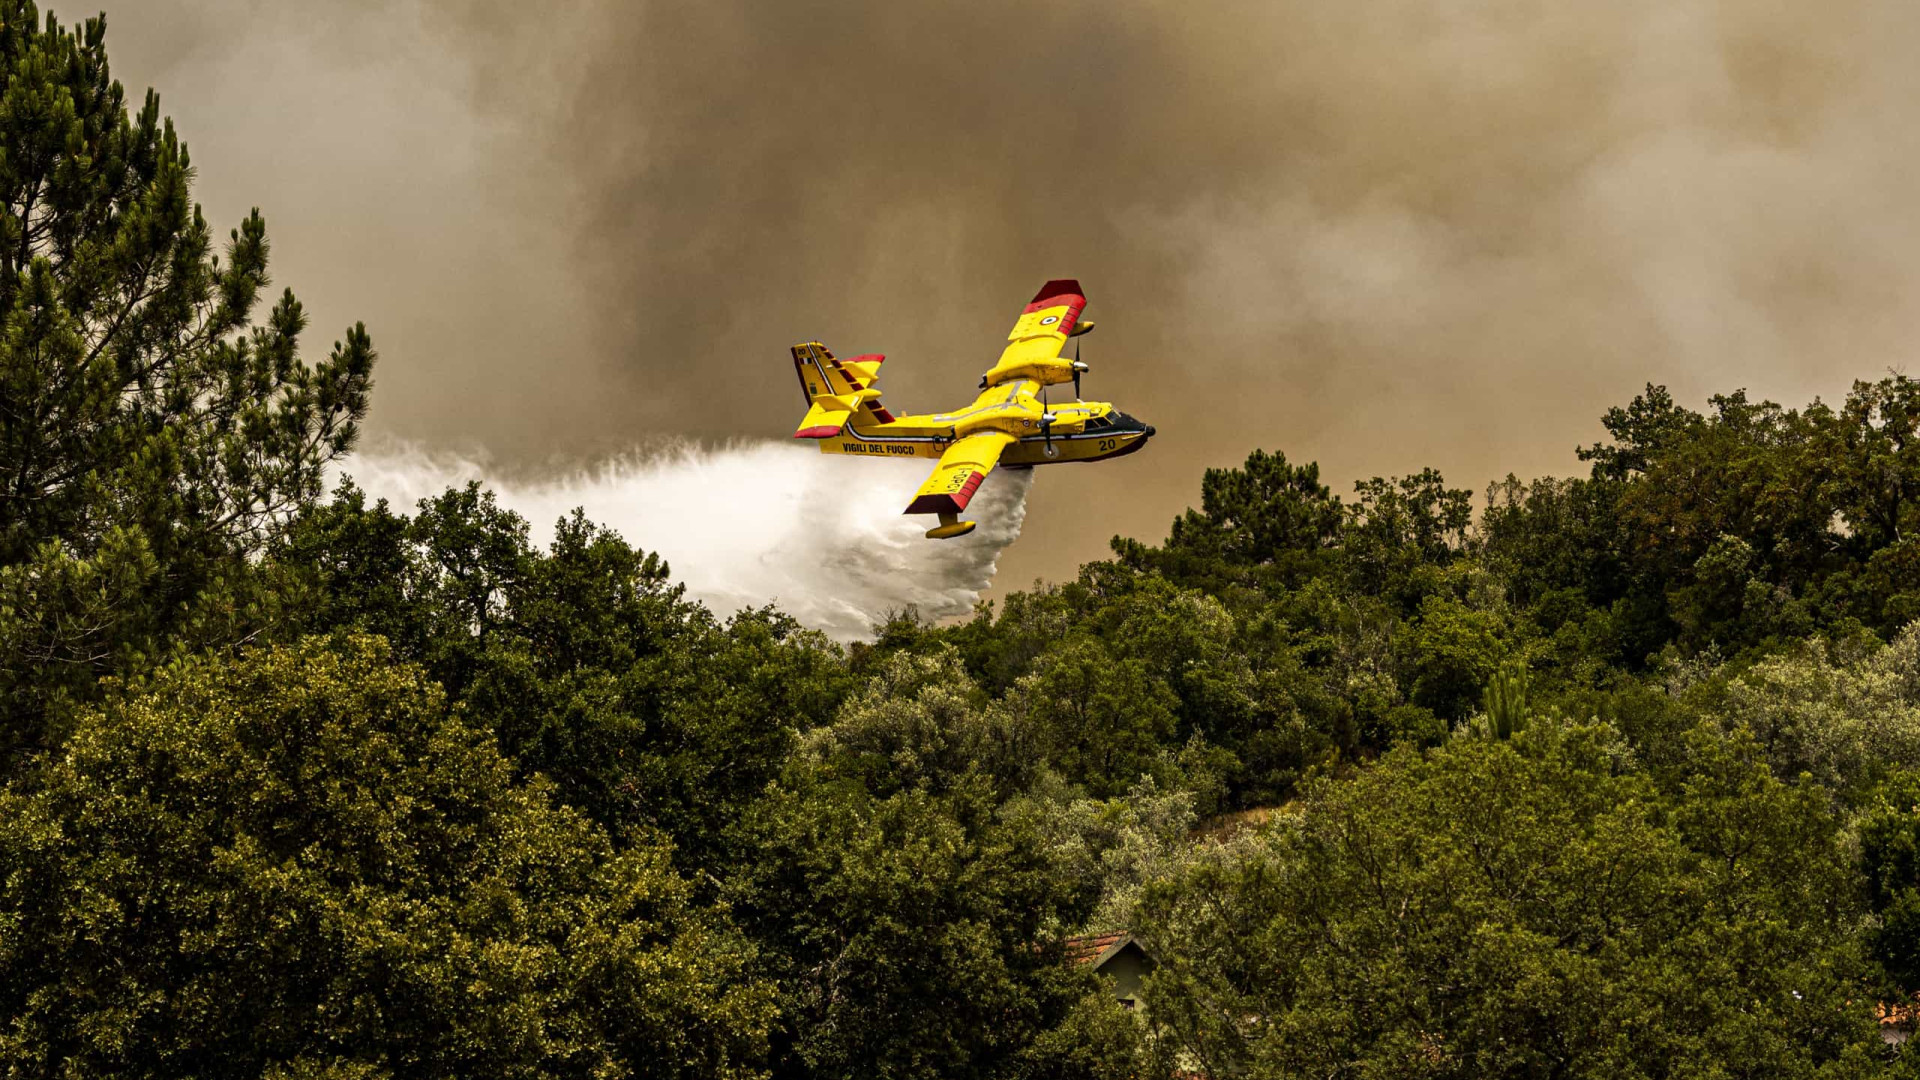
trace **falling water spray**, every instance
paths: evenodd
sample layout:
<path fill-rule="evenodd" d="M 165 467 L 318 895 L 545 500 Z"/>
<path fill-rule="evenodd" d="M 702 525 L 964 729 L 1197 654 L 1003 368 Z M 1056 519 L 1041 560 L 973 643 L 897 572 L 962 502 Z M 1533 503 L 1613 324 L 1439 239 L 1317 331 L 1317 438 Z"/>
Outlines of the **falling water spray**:
<path fill-rule="evenodd" d="M 1020 533 L 1032 471 L 996 469 L 968 509 L 980 528 L 957 541 L 924 539 L 926 519 L 901 515 L 901 510 L 926 473 L 925 463 L 833 458 L 809 448 L 759 440 L 712 448 L 683 444 L 631 452 L 593 465 L 531 478 L 495 468 L 485 456 L 432 452 L 406 444 L 377 445 L 349 459 L 340 469 L 371 496 L 387 499 L 397 511 L 409 511 L 419 500 L 477 479 L 494 492 L 501 504 L 527 519 L 535 542 L 549 543 L 555 522 L 576 508 L 637 546 L 660 554 L 689 593 L 722 616 L 745 607 L 773 604 L 802 622 L 843 640 L 865 637 L 888 613 L 913 606 L 925 617 L 939 618 L 967 613 L 990 583 L 1000 554 Z"/>

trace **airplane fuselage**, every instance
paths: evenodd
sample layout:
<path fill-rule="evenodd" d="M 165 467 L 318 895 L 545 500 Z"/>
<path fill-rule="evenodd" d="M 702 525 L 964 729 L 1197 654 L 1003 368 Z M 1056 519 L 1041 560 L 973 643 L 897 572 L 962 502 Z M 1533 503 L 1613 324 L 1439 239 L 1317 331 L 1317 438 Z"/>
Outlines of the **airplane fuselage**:
<path fill-rule="evenodd" d="M 864 413 L 850 421 L 837 436 L 821 440 L 822 452 L 861 456 L 938 458 L 958 439 L 988 431 L 999 431 L 1015 438 L 999 458 L 1003 468 L 1108 459 L 1138 450 L 1155 430 L 1104 402 L 1077 402 L 1048 405 L 1039 396 L 1041 384 L 1035 380 L 1021 379 L 993 387 L 968 407 L 951 413 L 907 415 L 883 423 Z M 1043 418 L 1050 412 L 1055 420 L 1043 430 Z"/>

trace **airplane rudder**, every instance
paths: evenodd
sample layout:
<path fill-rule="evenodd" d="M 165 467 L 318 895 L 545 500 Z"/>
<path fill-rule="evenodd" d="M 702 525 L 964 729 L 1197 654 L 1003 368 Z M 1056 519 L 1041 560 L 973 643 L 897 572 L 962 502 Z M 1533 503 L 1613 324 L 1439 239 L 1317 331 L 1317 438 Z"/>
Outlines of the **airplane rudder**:
<path fill-rule="evenodd" d="M 804 399 L 811 404 L 814 395 L 808 381 L 809 365 L 806 352 L 809 343 L 803 343 L 790 346 L 790 351 L 796 373 Z"/>
<path fill-rule="evenodd" d="M 806 399 L 811 403 L 823 396 L 842 394 L 846 389 L 835 385 L 832 374 L 836 365 L 833 355 L 824 344 L 816 341 L 796 344 L 791 347 L 796 372 Z"/>

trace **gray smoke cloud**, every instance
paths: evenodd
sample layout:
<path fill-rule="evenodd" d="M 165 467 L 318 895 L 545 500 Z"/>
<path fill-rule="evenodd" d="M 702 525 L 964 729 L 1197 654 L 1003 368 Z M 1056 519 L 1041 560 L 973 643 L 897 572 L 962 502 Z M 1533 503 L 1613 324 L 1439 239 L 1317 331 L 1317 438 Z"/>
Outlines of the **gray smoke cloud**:
<path fill-rule="evenodd" d="M 350 0 L 319 6 L 249 0 L 106 0 L 118 72 L 134 85 L 157 84 L 196 152 L 202 194 L 218 221 L 264 206 L 282 278 L 306 298 L 321 328 L 365 317 L 383 353 L 374 429 L 523 465 L 601 458 L 660 435 L 716 440 L 784 435 L 803 409 L 786 375 L 786 345 L 815 337 L 841 351 L 889 353 L 884 389 L 894 409 L 941 409 L 967 397 L 1030 290 L 1049 276 L 1078 276 L 1092 297 L 1088 392 L 1157 424 L 1147 452 L 1100 467 L 1040 471 L 1023 540 L 1004 560 L 1013 578 L 1068 573 L 1118 532 L 1154 538 L 1197 493 L 1198 473 L 1266 446 L 1346 479 L 1440 466 L 1455 483 L 1576 468 L 1570 449 L 1597 436 L 1597 414 L 1654 380 L 1692 401 L 1733 386 L 1796 402 L 1903 364 L 1920 322 L 1920 204 L 1914 197 L 1920 8 L 1890 0 L 1794 5 L 1743 0 L 1448 0 L 928 0 L 561 0 Z"/>

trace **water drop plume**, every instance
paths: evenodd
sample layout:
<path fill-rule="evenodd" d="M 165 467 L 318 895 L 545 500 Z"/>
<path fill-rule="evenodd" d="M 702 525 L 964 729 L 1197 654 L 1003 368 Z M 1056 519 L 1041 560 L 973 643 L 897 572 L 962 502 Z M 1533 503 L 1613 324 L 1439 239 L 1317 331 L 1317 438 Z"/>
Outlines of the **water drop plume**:
<path fill-rule="evenodd" d="M 955 540 L 931 542 L 922 535 L 932 519 L 900 513 L 932 463 L 923 461 L 851 460 L 769 440 L 712 447 L 683 443 L 636 450 L 587 466 L 534 475 L 498 468 L 487 455 L 438 452 L 403 442 L 376 443 L 341 466 L 363 490 L 403 511 L 447 489 L 477 479 L 494 492 L 500 503 L 528 520 L 535 542 L 550 543 L 554 523 L 577 507 L 639 547 L 662 554 L 691 595 L 720 614 L 769 603 L 842 641 L 865 637 L 888 613 L 912 606 L 931 619 L 965 614 L 989 585 L 1001 553 L 1020 535 L 1032 471 L 996 470 L 977 495 L 967 515 L 980 524 L 972 534 Z"/>

